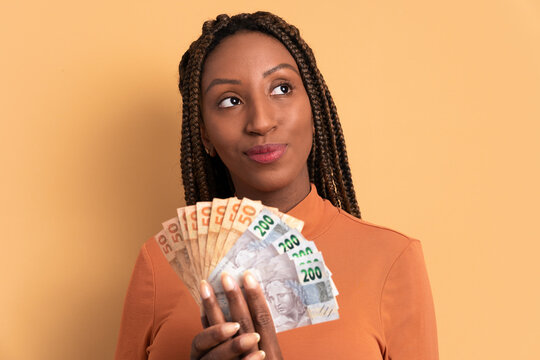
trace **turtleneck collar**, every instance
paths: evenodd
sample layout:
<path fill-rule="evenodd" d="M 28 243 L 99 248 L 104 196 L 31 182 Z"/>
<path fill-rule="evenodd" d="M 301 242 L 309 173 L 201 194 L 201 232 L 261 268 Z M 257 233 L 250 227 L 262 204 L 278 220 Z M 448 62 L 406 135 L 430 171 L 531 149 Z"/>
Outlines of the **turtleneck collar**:
<path fill-rule="evenodd" d="M 325 232 L 334 219 L 340 211 L 332 205 L 329 201 L 320 197 L 314 184 L 311 184 L 311 189 L 308 195 L 303 200 L 286 213 L 305 222 L 302 233 L 308 240 L 312 240 Z"/>

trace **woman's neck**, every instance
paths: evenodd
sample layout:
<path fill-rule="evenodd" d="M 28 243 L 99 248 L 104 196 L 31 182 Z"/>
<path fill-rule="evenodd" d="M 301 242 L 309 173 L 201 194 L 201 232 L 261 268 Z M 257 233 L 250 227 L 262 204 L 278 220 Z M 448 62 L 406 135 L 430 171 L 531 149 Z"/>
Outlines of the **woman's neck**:
<path fill-rule="evenodd" d="M 303 200 L 309 193 L 311 188 L 311 186 L 308 177 L 307 181 L 304 181 L 271 191 L 266 191 L 257 189 L 250 187 L 245 187 L 235 183 L 236 191 L 235 196 L 241 198 L 246 197 L 253 200 L 260 200 L 264 205 L 277 208 L 282 212 L 287 212 L 290 210 Z"/>

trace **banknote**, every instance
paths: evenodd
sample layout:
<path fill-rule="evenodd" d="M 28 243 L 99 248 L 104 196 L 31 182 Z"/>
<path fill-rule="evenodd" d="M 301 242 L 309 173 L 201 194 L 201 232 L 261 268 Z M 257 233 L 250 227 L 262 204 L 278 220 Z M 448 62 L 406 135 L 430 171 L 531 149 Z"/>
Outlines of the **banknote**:
<path fill-rule="evenodd" d="M 207 244 L 207 237 L 208 233 L 210 216 L 211 212 L 211 202 L 197 202 L 196 205 L 197 236 L 198 240 L 198 244 L 200 253 L 201 275 L 203 279 L 207 278 L 208 274 L 206 274 L 207 268 L 206 262 Z"/>
<path fill-rule="evenodd" d="M 181 273 L 181 277 L 184 282 L 193 296 L 200 296 L 198 284 L 193 266 L 192 266 L 185 243 L 181 236 L 180 223 L 178 217 L 176 217 L 162 223 L 163 229 L 175 255 L 177 265 Z"/>
<path fill-rule="evenodd" d="M 217 264 L 217 262 L 214 263 L 214 259 L 215 257 L 217 261 L 217 257 L 218 256 L 214 257 L 214 253 L 216 251 L 217 243 L 217 239 L 221 229 L 221 227 L 225 213 L 227 207 L 228 199 L 224 199 L 214 198 L 212 202 L 211 212 L 207 240 L 207 250 L 205 256 L 205 264 L 207 264 L 206 274 L 210 274 L 213 270 Z"/>
<path fill-rule="evenodd" d="M 304 223 L 302 220 L 294 218 L 293 216 L 284 213 L 280 213 L 279 217 L 291 228 L 295 229 L 301 232 L 303 229 Z"/>
<path fill-rule="evenodd" d="M 292 258 L 298 258 L 306 256 L 308 257 L 303 259 L 307 262 L 311 261 L 310 255 L 314 256 L 319 253 L 317 248 L 314 242 L 306 240 L 300 232 L 295 229 L 292 229 L 282 237 L 271 243 L 278 253 L 287 253 Z M 325 266 L 325 271 L 327 272 L 334 296 L 340 295 L 331 277 L 332 275 L 331 271 Z"/>
<path fill-rule="evenodd" d="M 214 267 L 225 254 L 222 250 L 225 240 L 226 240 L 239 208 L 241 200 L 237 198 L 229 198 L 221 226 L 220 231 L 216 240 L 216 245 L 212 259 L 212 264 L 214 264 Z"/>
<path fill-rule="evenodd" d="M 181 208 L 178 208 L 177 211 L 178 219 L 180 227 L 180 233 L 185 245 L 189 255 L 190 259 L 193 259 L 193 254 L 191 249 L 191 245 L 187 239 L 189 238 L 187 224 L 186 216 L 185 207 Z M 192 262 L 192 270 L 195 271 L 195 270 Z"/>
<path fill-rule="evenodd" d="M 264 207 L 272 212 L 276 215 L 291 228 L 295 229 L 301 232 L 303 230 L 304 222 L 301 220 L 293 217 L 293 216 L 280 212 L 278 208 L 266 206 Z"/>
<path fill-rule="evenodd" d="M 154 237 L 166 259 L 172 265 L 174 269 L 180 271 L 179 267 L 175 261 L 175 254 L 171 245 L 165 233 L 165 230 L 161 230 L 161 231 L 157 233 Z M 182 274 L 178 274 L 181 276 L 182 278 Z"/>
<path fill-rule="evenodd" d="M 254 201 L 247 198 L 243 198 L 239 206 L 238 211 L 231 225 L 228 235 L 223 244 L 223 248 L 221 250 L 221 257 L 227 253 L 236 242 L 245 230 L 246 230 L 263 207 L 261 201 Z"/>
<path fill-rule="evenodd" d="M 218 264 L 208 279 L 210 283 L 218 292 L 222 290 L 220 275 L 224 271 L 230 274 L 237 282 L 241 282 L 241 278 L 244 271 L 254 266 L 256 261 L 264 261 L 278 254 L 274 252 L 261 253 L 271 242 L 286 233 L 289 229 L 276 215 L 266 209 L 262 209 L 255 219 Z"/>
<path fill-rule="evenodd" d="M 271 311 L 278 331 L 283 331 L 310 324 L 334 320 L 340 317 L 337 312 L 337 303 L 333 294 L 331 284 L 328 278 L 323 276 L 306 282 L 297 275 L 302 273 L 301 269 L 298 269 L 295 262 L 284 253 L 254 269 L 253 272 L 260 274 L 261 282 Z M 292 280 L 289 271 L 295 271 L 296 277 Z M 294 319 L 302 319 L 309 318 L 309 322 L 303 320 L 295 323 Z M 291 306 L 292 299 L 296 300 L 295 306 Z M 284 274 L 287 269 L 287 275 Z"/>
<path fill-rule="evenodd" d="M 219 280 L 219 273 L 226 272 L 238 281 L 241 281 L 243 273 L 246 269 L 257 267 L 259 263 L 263 263 L 278 255 L 285 253 L 284 248 L 288 250 L 289 257 L 292 252 L 287 246 L 282 245 L 291 243 L 290 239 L 298 239 L 296 249 L 305 253 L 304 247 L 316 250 L 314 244 L 310 247 L 308 243 L 298 231 L 294 229 L 290 229 L 273 214 L 267 212 L 267 210 L 263 210 L 255 220 L 252 226 L 241 236 L 233 247 L 216 268 L 214 273 L 209 282 L 218 289 L 222 289 Z M 264 230 L 261 226 L 267 225 L 268 229 Z M 289 246 L 294 249 L 293 245 Z M 262 233 L 259 229 L 263 229 Z"/>
<path fill-rule="evenodd" d="M 157 243 L 165 257 L 173 269 L 184 282 L 188 288 L 188 289 L 198 305 L 201 305 L 200 295 L 198 289 L 193 287 L 190 278 L 190 274 L 186 274 L 184 268 L 180 262 L 177 258 L 170 241 L 167 236 L 165 228 L 157 234 L 154 237 Z"/>
<path fill-rule="evenodd" d="M 313 254 L 302 257 L 290 259 L 294 262 L 299 282 L 303 285 L 319 281 L 320 280 L 326 280 L 329 278 L 329 274 L 326 270 L 326 267 L 323 260 L 322 253 L 318 252 Z"/>
<path fill-rule="evenodd" d="M 334 305 L 335 301 L 329 280 L 303 285 L 299 281 L 294 262 L 285 254 L 281 254 L 265 262 L 257 263 L 257 267 L 250 269 L 250 271 L 260 283 L 264 293 L 276 328 L 276 332 L 280 332 L 303 326 L 338 319 L 337 311 Z M 230 320 L 230 315 L 225 294 L 217 289 L 216 296 L 226 318 Z"/>
<path fill-rule="evenodd" d="M 297 272 L 299 282 L 304 286 L 308 287 L 319 286 L 323 286 L 320 284 L 324 284 L 325 288 L 328 286 L 327 290 L 331 292 L 333 297 L 337 296 L 339 294 L 331 277 L 331 273 L 326 266 L 321 252 L 317 252 L 312 254 L 301 257 L 296 257 L 292 259 L 294 261 Z M 336 311 L 336 314 L 339 307 L 336 301 L 332 301 L 325 306 L 333 305 L 332 306 Z M 312 305 L 312 309 L 316 307 Z"/>
<path fill-rule="evenodd" d="M 322 260 L 322 254 L 318 252 L 315 244 L 304 239 L 300 232 L 294 229 L 290 229 L 278 219 L 276 215 L 264 209 L 258 216 L 216 268 L 210 279 L 211 286 L 213 286 L 224 314 L 229 315 L 225 296 L 218 275 L 225 271 L 235 278 L 241 283 L 241 277 L 244 271 L 248 269 L 258 276 L 261 282 L 274 319 L 274 323 L 278 332 L 306 325 L 338 319 L 338 307 L 334 297 L 331 280 Z M 303 275 L 305 271 L 307 279 Z M 305 260 L 299 261 L 306 256 Z"/>
<path fill-rule="evenodd" d="M 199 248 L 198 239 L 197 216 L 196 205 L 185 206 L 185 220 L 186 218 L 188 236 L 186 240 L 191 246 L 192 254 L 193 258 L 191 259 L 194 265 L 196 273 L 196 277 L 201 280 L 203 279 L 202 273 L 201 262 L 201 253 Z"/>
<path fill-rule="evenodd" d="M 178 261 L 181 271 L 184 272 L 191 271 L 191 269 L 187 267 L 189 265 L 179 261 L 183 258 L 178 256 L 179 251 L 185 248 L 185 244 L 182 239 L 179 233 L 179 225 L 178 218 L 173 218 L 162 223 L 163 230 L 166 237 L 172 249 L 173 253 L 175 257 Z"/>
<path fill-rule="evenodd" d="M 311 254 L 318 251 L 314 243 L 307 240 L 302 235 L 297 229 L 291 229 L 282 236 L 271 243 L 270 245 L 275 248 L 278 254 L 287 253 L 292 257 L 299 257 Z"/>
<path fill-rule="evenodd" d="M 332 274 L 330 270 L 326 266 L 321 252 L 313 252 L 315 253 L 307 254 L 302 257 L 294 257 L 295 264 L 300 271 L 303 275 L 305 280 L 311 279 L 314 275 L 318 277 L 318 272 L 321 270 L 325 278 L 328 278 L 331 286 L 333 295 L 335 296 L 340 295 L 335 284 L 332 279 Z M 316 266 L 312 266 L 312 263 L 316 263 Z"/>

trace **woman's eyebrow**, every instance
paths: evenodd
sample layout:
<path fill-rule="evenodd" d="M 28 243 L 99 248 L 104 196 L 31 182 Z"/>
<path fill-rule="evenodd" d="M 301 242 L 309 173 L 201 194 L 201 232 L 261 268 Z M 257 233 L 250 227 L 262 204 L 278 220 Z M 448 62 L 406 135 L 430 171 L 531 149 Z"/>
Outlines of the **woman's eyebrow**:
<path fill-rule="evenodd" d="M 241 81 L 239 80 L 230 79 L 216 78 L 215 80 L 214 78 L 206 89 L 205 92 L 206 94 L 212 86 L 220 84 L 241 84 Z"/>
<path fill-rule="evenodd" d="M 217 79 L 213 79 L 206 89 L 205 92 L 206 94 L 209 90 L 209 89 L 215 85 L 224 84 L 241 84 L 240 80 L 220 78 L 215 78 Z M 285 63 L 282 63 L 266 71 L 262 74 L 263 78 L 283 68 L 287 68 L 294 71 L 296 73 L 300 76 L 299 72 L 297 71 L 295 67 L 289 64 Z"/>
<path fill-rule="evenodd" d="M 299 75 L 300 75 L 298 71 L 295 68 L 295 67 L 289 64 L 285 63 L 282 63 L 268 70 L 263 73 L 263 78 L 283 68 L 288 68 L 292 70 L 298 74 Z"/>

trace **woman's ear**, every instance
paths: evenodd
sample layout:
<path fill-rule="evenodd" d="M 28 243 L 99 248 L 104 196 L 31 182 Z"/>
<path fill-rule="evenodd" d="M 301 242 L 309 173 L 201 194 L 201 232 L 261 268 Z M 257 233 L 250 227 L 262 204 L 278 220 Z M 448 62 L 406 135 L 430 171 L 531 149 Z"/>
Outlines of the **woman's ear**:
<path fill-rule="evenodd" d="M 215 150 L 209 138 L 203 123 L 201 123 L 200 128 L 200 133 L 202 142 L 206 152 L 210 157 L 214 157 L 216 154 Z"/>

